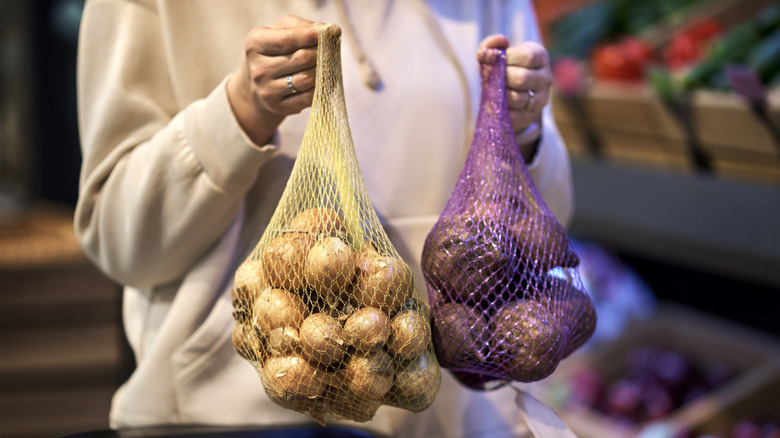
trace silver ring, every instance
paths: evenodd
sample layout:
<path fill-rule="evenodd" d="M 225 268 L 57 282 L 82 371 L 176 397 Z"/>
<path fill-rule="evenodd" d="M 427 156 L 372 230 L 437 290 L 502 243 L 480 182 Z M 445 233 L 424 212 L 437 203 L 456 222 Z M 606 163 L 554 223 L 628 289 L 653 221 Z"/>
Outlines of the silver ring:
<path fill-rule="evenodd" d="M 527 112 L 531 112 L 535 103 L 535 95 L 533 91 L 529 89 L 530 90 L 526 90 L 528 94 L 528 100 L 526 104 L 523 108 L 523 111 Z"/>
<path fill-rule="evenodd" d="M 288 89 L 290 90 L 291 94 L 295 94 L 298 92 L 293 85 L 292 80 L 292 75 L 288 75 L 286 79 L 287 81 Z"/>

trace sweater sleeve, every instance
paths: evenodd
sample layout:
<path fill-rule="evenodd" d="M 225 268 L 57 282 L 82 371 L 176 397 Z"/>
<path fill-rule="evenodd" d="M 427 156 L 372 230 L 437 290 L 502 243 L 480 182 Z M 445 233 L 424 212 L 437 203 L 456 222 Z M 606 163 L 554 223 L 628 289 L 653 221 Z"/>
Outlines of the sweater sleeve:
<path fill-rule="evenodd" d="M 573 201 L 573 184 L 571 176 L 570 163 L 568 152 L 554 122 L 549 106 L 543 110 L 541 140 L 535 157 L 528 166 L 528 170 L 537 188 L 551 211 L 562 225 L 568 226 L 572 219 L 574 206 Z"/>
<path fill-rule="evenodd" d="M 268 159 L 275 146 L 254 146 L 240 129 L 232 113 L 223 81 L 207 96 L 178 109 L 166 59 L 156 10 L 140 1 L 95 1 L 87 2 L 82 20 L 78 53 L 77 76 L 79 123 L 82 153 L 79 196 L 74 219 L 75 231 L 88 257 L 112 278 L 125 285 L 145 287 L 177 280 L 217 241 L 233 219 L 260 166 Z"/>
<path fill-rule="evenodd" d="M 557 128 L 552 112 L 550 102 L 543 109 L 541 124 L 541 137 L 536 154 L 528 166 L 529 172 L 545 202 L 561 224 L 567 227 L 570 223 L 574 212 L 574 194 L 570 158 L 564 142 Z M 531 0 L 512 0 L 511 5 L 514 12 L 505 16 L 509 19 L 507 33 L 513 45 L 523 41 L 535 41 L 543 43 L 540 33 L 534 8 Z"/>

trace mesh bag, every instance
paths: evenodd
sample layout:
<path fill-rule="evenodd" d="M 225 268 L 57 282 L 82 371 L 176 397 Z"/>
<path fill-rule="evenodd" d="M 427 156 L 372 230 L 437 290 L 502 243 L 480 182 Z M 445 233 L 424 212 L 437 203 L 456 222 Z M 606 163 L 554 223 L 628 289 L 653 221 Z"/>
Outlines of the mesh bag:
<path fill-rule="evenodd" d="M 429 308 L 415 287 L 411 268 L 402 260 L 385 233 L 368 196 L 356 158 L 346 114 L 340 56 L 340 27 L 331 24 L 319 26 L 316 82 L 312 108 L 297 159 L 276 210 L 255 249 L 236 271 L 233 293 L 234 321 L 233 343 L 237 352 L 256 367 L 267 395 L 279 405 L 308 415 L 321 424 L 342 419 L 364 422 L 370 420 L 381 405 L 389 405 L 416 412 L 426 409 L 438 394 L 441 372 L 432 346 Z"/>
<path fill-rule="evenodd" d="M 510 119 L 505 88 L 506 55 L 504 50 L 488 49 L 480 58 L 482 81 L 480 108 L 471 147 L 461 174 L 442 214 L 424 242 L 422 257 L 422 267 L 431 306 L 433 341 L 440 365 L 450 370 L 461 383 L 476 389 L 492 389 L 510 381 L 529 382 L 543 379 L 554 371 L 561 360 L 581 346 L 593 334 L 597 317 L 589 297 L 583 290 L 577 269 L 580 260 L 571 247 L 564 227 L 556 220 L 531 180 L 517 144 Z"/>

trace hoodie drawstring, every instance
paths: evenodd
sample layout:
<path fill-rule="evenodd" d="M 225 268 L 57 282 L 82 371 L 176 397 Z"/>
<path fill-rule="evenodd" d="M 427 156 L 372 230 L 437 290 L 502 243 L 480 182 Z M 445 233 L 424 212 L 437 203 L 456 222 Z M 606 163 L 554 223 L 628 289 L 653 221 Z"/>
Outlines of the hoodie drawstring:
<path fill-rule="evenodd" d="M 458 79 L 464 99 L 465 108 L 464 135 L 464 151 L 468 152 L 473 124 L 473 111 L 471 94 L 467 76 L 453 48 L 426 0 L 411 0 L 412 4 L 420 15 L 436 43 L 448 61 L 453 67 Z M 378 90 L 381 84 L 381 77 L 371 61 L 361 43 L 351 16 L 344 0 L 334 0 L 337 11 L 340 20 L 346 28 L 345 36 L 349 43 L 359 65 L 363 83 L 372 90 Z"/>

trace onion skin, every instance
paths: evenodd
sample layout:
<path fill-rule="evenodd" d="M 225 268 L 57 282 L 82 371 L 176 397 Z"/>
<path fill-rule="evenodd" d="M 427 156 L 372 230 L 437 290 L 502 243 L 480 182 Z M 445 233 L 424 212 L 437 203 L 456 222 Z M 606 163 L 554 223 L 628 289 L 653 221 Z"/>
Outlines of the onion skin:
<path fill-rule="evenodd" d="M 445 301 L 468 302 L 479 301 L 501 287 L 511 276 L 513 259 L 508 241 L 509 229 L 499 223 L 487 212 L 479 210 L 474 212 L 465 213 L 442 218 L 428 235 L 424 244 L 421 261 L 421 267 L 426 281 L 438 291 Z"/>
<path fill-rule="evenodd" d="M 489 332 L 488 321 L 479 311 L 469 305 L 453 302 L 434 305 L 431 312 L 432 324 L 432 338 L 438 359 L 442 367 L 460 370 L 478 370 L 483 366 L 486 358 L 484 351 L 489 342 Z"/>
<path fill-rule="evenodd" d="M 330 386 L 326 392 L 325 397 L 329 402 L 327 409 L 331 417 L 342 419 L 346 419 L 358 422 L 365 422 L 371 420 L 378 409 L 384 403 L 383 399 L 368 398 L 354 393 L 346 388 L 338 386 Z"/>
<path fill-rule="evenodd" d="M 232 344 L 237 353 L 246 360 L 255 363 L 262 363 L 266 358 L 266 350 L 262 341 L 253 327 L 245 324 L 235 324 L 232 333 Z"/>
<path fill-rule="evenodd" d="M 291 327 L 280 327 L 272 330 L 269 335 L 267 340 L 268 346 L 267 348 L 270 353 L 276 356 L 282 356 L 300 352 L 301 349 L 299 331 Z"/>
<path fill-rule="evenodd" d="M 288 225 L 288 229 L 295 231 L 308 233 L 316 235 L 319 234 L 336 235 L 345 234 L 346 230 L 343 221 L 336 211 L 324 208 L 313 208 L 304 211 L 295 216 Z"/>
<path fill-rule="evenodd" d="M 430 406 L 438 393 L 441 382 L 441 370 L 435 357 L 431 352 L 425 351 L 415 359 L 403 365 L 397 370 L 394 384 L 387 396 L 388 404 L 414 412 L 420 412 Z"/>
<path fill-rule="evenodd" d="M 278 328 L 291 327 L 295 329 L 299 329 L 307 314 L 306 306 L 302 300 L 294 294 L 282 289 L 267 289 L 260 294 L 255 303 L 253 311 L 253 317 L 254 325 L 263 336 L 269 336 L 272 330 Z"/>
<path fill-rule="evenodd" d="M 326 386 L 318 376 L 319 371 L 300 356 L 293 355 L 276 357 L 269 357 L 262 368 L 261 376 L 265 389 L 277 397 L 289 400 L 299 397 L 315 397 L 320 396 L 325 392 Z"/>
<path fill-rule="evenodd" d="M 592 336 L 595 331 L 597 323 L 597 315 L 590 296 L 570 283 L 562 279 L 550 277 L 550 285 L 546 287 L 544 297 L 540 300 L 552 313 L 560 318 L 562 323 L 568 328 L 568 337 L 563 355 L 564 358 L 569 356 L 587 342 Z"/>
<path fill-rule="evenodd" d="M 567 233 L 564 227 L 556 221 L 539 216 L 526 216 L 512 226 L 513 237 L 518 244 L 518 252 L 517 256 L 525 262 L 526 269 L 542 272 L 546 272 L 555 267 L 573 268 L 579 266 L 579 257 L 570 247 Z"/>
<path fill-rule="evenodd" d="M 393 360 L 388 354 L 381 350 L 377 350 L 369 353 L 358 353 L 351 355 L 347 362 L 345 367 L 346 379 L 345 384 L 347 388 L 358 396 L 370 399 L 380 399 L 389 391 L 392 386 L 394 381 L 395 367 Z"/>
<path fill-rule="evenodd" d="M 403 309 L 391 319 L 391 323 L 392 335 L 388 347 L 391 354 L 409 359 L 414 359 L 423 353 L 428 347 L 431 341 L 431 332 L 429 320 L 421 313 L 413 309 Z"/>
<path fill-rule="evenodd" d="M 341 361 L 345 354 L 348 346 L 342 334 L 342 328 L 338 321 L 327 314 L 321 313 L 316 313 L 306 318 L 302 324 L 299 332 L 303 356 L 308 359 L 322 364 L 329 365 Z"/>
<path fill-rule="evenodd" d="M 232 314 L 235 321 L 240 324 L 251 324 L 253 306 L 256 299 L 246 286 L 240 286 L 242 287 L 235 288 L 231 290 L 231 294 L 233 311 Z"/>
<path fill-rule="evenodd" d="M 374 349 L 380 348 L 387 342 L 391 332 L 390 320 L 384 312 L 378 308 L 366 307 L 353 312 L 346 321 L 344 328 L 345 336 L 349 344 L 353 346 L 360 351 L 368 351 Z"/>
<path fill-rule="evenodd" d="M 380 309 L 389 316 L 393 316 L 397 311 L 401 309 L 413 292 L 413 279 L 411 270 L 407 264 L 398 258 L 380 255 L 373 247 L 367 245 L 358 253 L 357 266 L 357 282 L 353 291 L 357 307 L 375 307 Z"/>
<path fill-rule="evenodd" d="M 239 289 L 244 288 L 255 296 L 268 286 L 268 284 L 263 266 L 263 262 L 260 260 L 246 260 L 239 266 L 234 275 L 234 288 Z"/>
<path fill-rule="evenodd" d="M 544 379 L 554 372 L 563 356 L 567 340 L 564 325 L 542 303 L 531 300 L 518 300 L 507 304 L 500 309 L 490 321 L 491 330 L 493 334 L 491 338 L 491 356 L 496 367 L 504 371 L 511 380 L 523 382 L 531 382 Z"/>
<path fill-rule="evenodd" d="M 316 241 L 307 253 L 305 273 L 306 282 L 322 296 L 327 296 L 333 294 L 340 295 L 339 292 L 345 290 L 355 277 L 356 255 L 349 246 L 340 237 L 326 236 Z"/>
<path fill-rule="evenodd" d="M 257 298 L 261 292 L 269 287 L 266 279 L 262 262 L 258 260 L 247 260 L 239 266 L 234 276 L 234 287 L 231 291 L 232 304 L 234 309 L 233 315 L 235 320 L 240 323 L 248 323 L 251 321 L 252 309 Z"/>
<path fill-rule="evenodd" d="M 306 258 L 309 251 L 314 242 L 309 233 L 291 232 L 281 234 L 272 239 L 264 249 L 262 259 L 265 273 L 269 283 L 272 287 L 290 290 L 300 290 L 306 286 L 305 273 Z"/>

